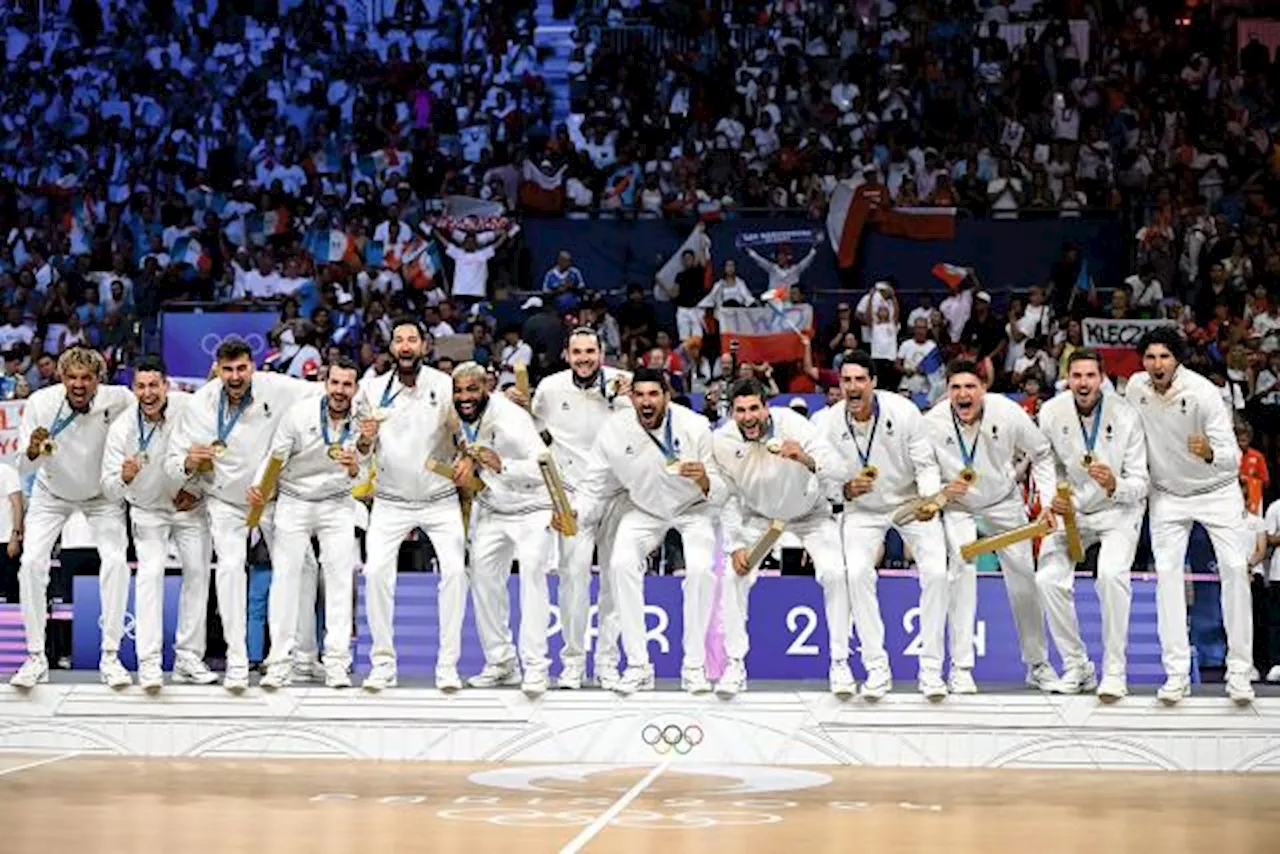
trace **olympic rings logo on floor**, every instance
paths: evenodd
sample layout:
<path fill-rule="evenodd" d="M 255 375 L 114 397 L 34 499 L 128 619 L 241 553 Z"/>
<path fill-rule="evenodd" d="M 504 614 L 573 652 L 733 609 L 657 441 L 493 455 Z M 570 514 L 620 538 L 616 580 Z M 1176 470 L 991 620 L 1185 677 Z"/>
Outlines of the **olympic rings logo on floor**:
<path fill-rule="evenodd" d="M 659 755 L 667 755 L 673 751 L 680 755 L 686 755 L 703 742 L 705 735 L 703 729 L 696 723 L 683 726 L 673 723 L 660 726 L 654 723 L 649 723 L 641 730 L 641 739 Z"/>

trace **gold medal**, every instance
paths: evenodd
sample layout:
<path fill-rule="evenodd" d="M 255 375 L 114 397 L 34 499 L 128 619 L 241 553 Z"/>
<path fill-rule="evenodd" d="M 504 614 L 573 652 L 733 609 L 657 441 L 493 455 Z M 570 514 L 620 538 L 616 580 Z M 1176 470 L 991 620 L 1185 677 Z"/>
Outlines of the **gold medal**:
<path fill-rule="evenodd" d="M 1086 451 L 1082 458 L 1082 464 L 1084 468 L 1088 468 L 1095 463 L 1096 459 L 1092 451 Z"/>
<path fill-rule="evenodd" d="M 767 451 L 773 454 L 779 454 L 782 448 L 782 441 L 777 439 L 770 439 L 764 444 Z"/>
<path fill-rule="evenodd" d="M 149 456 L 146 451 L 140 451 L 135 458 L 139 466 L 145 466 L 149 461 Z"/>
<path fill-rule="evenodd" d="M 666 469 L 670 474 L 679 475 L 680 468 L 682 464 L 680 460 L 672 460 L 667 462 Z"/>
<path fill-rule="evenodd" d="M 224 456 L 227 450 L 227 445 L 222 439 L 216 439 L 210 444 L 215 457 L 220 457 Z"/>
<path fill-rule="evenodd" d="M 390 413 L 388 409 L 381 407 L 376 407 L 371 413 L 370 418 L 377 423 L 381 423 L 387 420 Z"/>
<path fill-rule="evenodd" d="M 976 470 L 970 466 L 966 466 L 960 470 L 960 479 L 967 484 L 971 484 L 975 482 L 978 476 Z"/>
<path fill-rule="evenodd" d="M 340 459 L 344 451 L 343 447 L 337 443 L 328 445 L 327 454 L 329 458 L 336 461 Z"/>
<path fill-rule="evenodd" d="M 860 473 L 861 477 L 873 482 L 878 478 L 878 469 L 873 465 L 869 465 L 864 466 Z"/>
<path fill-rule="evenodd" d="M 46 456 L 50 456 L 54 454 L 57 448 L 55 441 L 51 438 L 48 438 L 43 441 L 40 450 L 41 455 Z"/>

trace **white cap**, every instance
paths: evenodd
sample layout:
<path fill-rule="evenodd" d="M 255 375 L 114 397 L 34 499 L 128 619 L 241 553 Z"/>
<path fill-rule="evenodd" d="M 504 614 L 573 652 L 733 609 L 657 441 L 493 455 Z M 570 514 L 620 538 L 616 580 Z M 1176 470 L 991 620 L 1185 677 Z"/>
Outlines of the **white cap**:
<path fill-rule="evenodd" d="M 537 296 L 531 296 L 522 304 L 521 309 L 526 310 L 541 308 L 543 307 L 543 300 Z"/>
<path fill-rule="evenodd" d="M 797 396 L 791 399 L 788 404 L 788 408 L 795 409 L 801 409 L 808 410 L 808 402 L 802 397 Z"/>
<path fill-rule="evenodd" d="M 975 294 L 975 298 L 978 300 L 989 303 L 991 302 L 991 297 L 986 291 L 980 291 Z"/>

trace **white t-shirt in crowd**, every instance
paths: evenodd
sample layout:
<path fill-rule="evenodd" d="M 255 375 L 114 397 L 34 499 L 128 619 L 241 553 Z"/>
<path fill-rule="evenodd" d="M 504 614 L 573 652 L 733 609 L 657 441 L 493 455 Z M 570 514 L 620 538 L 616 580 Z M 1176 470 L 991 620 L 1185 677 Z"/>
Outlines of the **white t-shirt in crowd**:
<path fill-rule="evenodd" d="M 472 253 L 453 245 L 448 245 L 445 253 L 455 260 L 455 271 L 452 292 L 453 296 L 463 296 L 484 299 L 487 294 L 488 261 L 495 256 L 495 250 L 491 247 L 485 247 Z"/>
<path fill-rule="evenodd" d="M 936 343 L 930 339 L 918 344 L 913 338 L 902 341 L 898 348 L 897 358 L 902 360 L 903 368 L 913 371 L 917 369 L 923 359 L 937 347 Z M 929 387 L 929 377 L 917 374 L 902 379 L 899 389 L 912 392 L 920 392 L 927 391 Z"/>

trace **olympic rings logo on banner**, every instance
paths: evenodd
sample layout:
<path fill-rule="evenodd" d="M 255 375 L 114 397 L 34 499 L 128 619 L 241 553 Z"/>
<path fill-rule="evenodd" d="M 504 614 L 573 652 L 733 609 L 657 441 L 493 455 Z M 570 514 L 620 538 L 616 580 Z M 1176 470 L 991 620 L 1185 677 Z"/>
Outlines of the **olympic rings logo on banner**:
<path fill-rule="evenodd" d="M 676 724 L 658 725 L 651 722 L 641 730 L 641 739 L 660 755 L 665 755 L 673 751 L 681 756 L 687 754 L 704 741 L 705 733 L 698 724 L 691 724 L 682 727 Z"/>
<path fill-rule="evenodd" d="M 201 351 L 205 354 L 211 356 L 215 355 L 218 348 L 227 338 L 234 338 L 243 340 L 255 354 L 262 353 L 267 349 L 268 343 L 264 334 L 257 332 L 250 332 L 242 334 L 230 333 L 223 335 L 212 331 L 202 336 L 200 340 Z"/>

